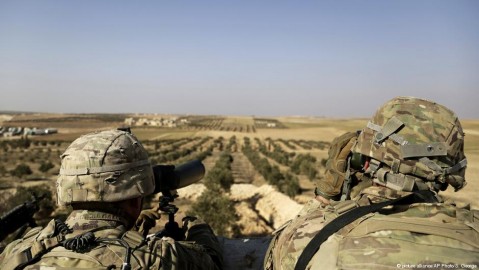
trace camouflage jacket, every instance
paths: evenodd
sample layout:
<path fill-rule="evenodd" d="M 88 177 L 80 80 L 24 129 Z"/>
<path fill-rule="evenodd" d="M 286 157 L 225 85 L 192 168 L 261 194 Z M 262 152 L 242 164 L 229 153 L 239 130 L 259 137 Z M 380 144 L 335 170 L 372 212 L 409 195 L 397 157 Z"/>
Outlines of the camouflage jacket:
<path fill-rule="evenodd" d="M 137 231 L 126 231 L 124 226 L 125 222 L 121 217 L 107 213 L 82 210 L 72 212 L 65 222 L 74 232 L 65 235 L 65 239 L 70 239 L 88 232 L 93 232 L 96 238 L 122 239 L 132 250 L 130 261 L 131 269 L 221 269 L 222 260 L 220 245 L 209 227 L 205 224 L 191 222 L 185 241 L 175 241 L 169 237 L 145 239 Z M 78 268 L 85 269 L 120 269 L 126 258 L 127 248 L 123 246 L 117 241 L 113 240 L 108 243 L 94 243 L 89 249 L 82 252 L 74 252 L 59 245 L 54 234 L 56 224 L 53 219 L 44 229 L 37 227 L 28 232 L 24 237 L 9 244 L 0 256 L 0 269 L 7 270 L 12 270 L 20 263 L 25 260 L 25 251 L 30 249 L 32 255 L 43 248 L 47 250 L 40 258 L 29 263 L 24 269 L 74 269 Z"/>
<path fill-rule="evenodd" d="M 377 212 L 368 214 L 343 227 L 324 242 L 309 263 L 307 269 L 398 269 L 402 268 L 417 269 L 423 266 L 436 269 L 455 268 L 479 267 L 479 211 L 473 211 L 457 208 L 453 204 L 439 203 L 416 203 L 409 205 L 388 206 Z M 324 226 L 340 215 L 356 207 L 387 199 L 391 199 L 404 195 L 403 193 L 380 187 L 373 186 L 365 189 L 357 199 L 348 201 L 339 202 L 324 207 L 316 199 L 312 200 L 303 208 L 295 219 L 287 223 L 283 227 L 276 231 L 265 258 L 265 269 L 294 269 L 299 257 L 308 243 Z"/>

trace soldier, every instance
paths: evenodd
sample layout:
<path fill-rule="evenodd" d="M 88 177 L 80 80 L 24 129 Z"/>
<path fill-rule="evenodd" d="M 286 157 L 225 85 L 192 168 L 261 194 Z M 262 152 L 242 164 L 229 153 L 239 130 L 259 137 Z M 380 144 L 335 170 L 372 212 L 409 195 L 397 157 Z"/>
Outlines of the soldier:
<path fill-rule="evenodd" d="M 148 217 L 159 218 L 158 212 L 149 211 L 135 224 L 141 210 L 143 197 L 153 193 L 155 186 L 153 171 L 146 151 L 136 137 L 128 132 L 117 130 L 110 130 L 84 135 L 74 141 L 61 157 L 62 161 L 60 172 L 57 182 L 57 194 L 58 204 L 62 206 L 70 205 L 73 210 L 65 222 L 53 220 L 44 228 L 34 228 L 22 238 L 8 245 L 0 257 L 0 269 L 6 270 L 29 269 L 184 269 L 220 269 L 222 265 L 222 255 L 220 246 L 210 227 L 198 221 L 190 222 L 186 235 L 186 241 L 177 241 L 168 237 L 159 238 L 155 237 L 145 238 L 142 231 L 130 230 L 136 225 L 142 228 L 148 227 Z"/>
<path fill-rule="evenodd" d="M 412 97 L 397 97 L 382 105 L 364 129 L 356 133 L 348 133 L 334 140 L 330 149 L 325 176 L 317 185 L 315 198 L 303 208 L 295 219 L 286 224 L 275 233 L 265 258 L 265 269 L 419 269 L 423 268 L 444 269 L 479 268 L 479 211 L 456 207 L 453 203 L 443 202 L 438 193 L 450 185 L 457 191 L 464 187 L 466 160 L 463 149 L 464 135 L 461 125 L 455 114 L 445 107 L 434 102 Z"/>

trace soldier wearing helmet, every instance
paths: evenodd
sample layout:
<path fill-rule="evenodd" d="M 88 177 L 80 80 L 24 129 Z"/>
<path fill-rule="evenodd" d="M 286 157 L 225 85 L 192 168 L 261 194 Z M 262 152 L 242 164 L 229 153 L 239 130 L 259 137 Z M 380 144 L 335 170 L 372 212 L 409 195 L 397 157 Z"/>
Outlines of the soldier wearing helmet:
<path fill-rule="evenodd" d="M 159 238 L 153 237 L 145 238 L 142 233 L 131 229 L 136 225 L 141 226 L 146 224 L 134 224 L 141 212 L 142 198 L 152 193 L 155 189 L 155 181 L 152 168 L 146 151 L 136 137 L 128 132 L 119 130 L 110 130 L 88 134 L 80 137 L 71 144 L 62 156 L 61 168 L 56 185 L 58 204 L 62 206 L 71 206 L 73 210 L 65 222 L 53 220 L 44 228 L 34 228 L 22 238 L 11 243 L 0 256 L 0 269 L 154 269 L 220 269 L 222 264 L 221 248 L 210 227 L 198 221 L 190 222 L 186 235 L 186 241 L 177 241 L 168 237 Z M 158 213 L 148 212 L 149 217 L 159 218 Z"/>
<path fill-rule="evenodd" d="M 389 269 L 419 267 L 441 269 L 449 266 L 458 268 L 462 265 L 479 265 L 479 211 L 466 208 L 458 208 L 452 203 L 444 203 L 438 193 L 450 185 L 457 191 L 464 187 L 467 161 L 464 152 L 464 134 L 458 118 L 452 111 L 441 105 L 427 100 L 411 97 L 396 97 L 379 108 L 365 128 L 358 132 L 350 132 L 335 139 L 331 146 L 324 176 L 317 184 L 316 197 L 303 208 L 295 219 L 287 223 L 275 233 L 265 258 L 265 269 Z"/>

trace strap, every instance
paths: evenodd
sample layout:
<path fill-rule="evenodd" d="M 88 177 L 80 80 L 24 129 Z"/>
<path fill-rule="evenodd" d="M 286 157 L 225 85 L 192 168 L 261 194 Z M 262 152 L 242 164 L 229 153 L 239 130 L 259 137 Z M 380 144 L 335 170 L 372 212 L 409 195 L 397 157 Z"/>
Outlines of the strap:
<path fill-rule="evenodd" d="M 145 239 L 142 234 L 141 235 L 138 231 L 130 230 L 128 231 L 127 231 L 122 235 L 121 239 L 125 240 L 128 245 L 132 248 L 135 249 L 144 244 L 145 243 Z"/>
<path fill-rule="evenodd" d="M 381 162 L 373 158 L 371 158 L 369 164 L 368 168 L 367 168 L 365 173 L 372 175 L 374 175 L 380 168 L 382 164 L 381 163 Z"/>
<path fill-rule="evenodd" d="M 391 118 L 385 123 L 380 132 L 377 133 L 375 137 L 376 143 L 380 143 L 385 140 L 391 135 L 397 131 L 403 126 L 404 126 L 404 123 L 400 121 L 400 120 L 393 116 L 392 118 Z"/>
<path fill-rule="evenodd" d="M 401 160 L 399 159 L 393 158 L 393 160 L 391 164 L 391 171 L 396 174 L 400 172 L 401 162 Z"/>
<path fill-rule="evenodd" d="M 401 174 L 403 173 L 396 174 L 386 169 L 380 168 L 376 174 L 377 177 L 373 179 L 373 182 L 377 183 L 383 186 L 396 190 L 405 191 L 409 192 L 413 190 L 416 182 L 421 182 L 422 180 L 413 176 L 409 175 Z"/>
<path fill-rule="evenodd" d="M 413 157 L 420 157 L 443 156 L 447 156 L 447 147 L 446 143 L 442 142 L 430 142 L 432 143 L 416 144 L 407 144 L 401 146 L 402 157 L 405 159 Z"/>
<path fill-rule="evenodd" d="M 49 238 L 42 240 L 32 242 L 30 246 L 24 250 L 20 252 L 13 255 L 8 260 L 5 266 L 8 269 L 12 269 L 17 270 L 22 269 L 26 266 L 35 261 L 41 257 L 52 249 L 60 245 L 60 242 L 64 239 L 63 235 L 59 235 L 57 236 L 53 236 Z"/>
<path fill-rule="evenodd" d="M 67 169 L 61 168 L 60 171 L 60 175 L 72 176 L 79 175 L 85 175 L 98 173 L 109 172 L 124 170 L 130 169 L 147 165 L 151 165 L 149 160 L 142 160 L 137 162 L 114 165 L 98 167 L 85 168 L 77 169 Z"/>
<path fill-rule="evenodd" d="M 345 175 L 344 180 L 341 198 L 339 199 L 342 201 L 348 200 L 350 199 L 351 187 L 352 183 L 350 166 L 351 162 L 351 156 L 349 156 L 347 160 L 347 166 Z"/>
<path fill-rule="evenodd" d="M 458 163 L 451 167 L 447 168 L 444 169 L 445 173 L 447 174 L 451 174 L 456 172 L 467 166 L 467 159 L 465 158 Z"/>
<path fill-rule="evenodd" d="M 377 132 L 378 132 L 375 136 L 375 143 L 379 143 L 387 139 L 388 138 L 390 138 L 397 143 L 401 145 L 404 145 L 408 143 L 403 137 L 399 135 L 394 133 L 395 132 L 404 125 L 401 121 L 394 117 L 393 117 L 386 123 L 384 127 L 382 127 L 371 122 L 368 122 L 367 127 L 368 128 Z"/>
<path fill-rule="evenodd" d="M 359 218 L 370 213 L 376 212 L 384 207 L 397 204 L 400 202 L 406 202 L 406 204 L 410 204 L 421 201 L 425 201 L 421 194 L 413 193 L 406 196 L 393 200 L 390 200 L 379 203 L 363 206 L 361 206 L 343 214 L 334 219 L 324 226 L 325 227 L 315 235 L 307 245 L 299 257 L 294 269 L 297 270 L 304 270 L 314 255 L 319 249 L 322 243 L 339 230 Z M 407 201 L 412 198 L 414 200 Z"/>
<path fill-rule="evenodd" d="M 452 174 L 458 171 L 467 166 L 467 159 L 465 158 L 453 166 L 451 167 L 443 168 L 433 161 L 426 157 L 422 157 L 424 158 L 419 159 L 419 162 L 425 165 L 430 169 L 437 173 L 438 174 L 445 174 L 447 175 Z"/>

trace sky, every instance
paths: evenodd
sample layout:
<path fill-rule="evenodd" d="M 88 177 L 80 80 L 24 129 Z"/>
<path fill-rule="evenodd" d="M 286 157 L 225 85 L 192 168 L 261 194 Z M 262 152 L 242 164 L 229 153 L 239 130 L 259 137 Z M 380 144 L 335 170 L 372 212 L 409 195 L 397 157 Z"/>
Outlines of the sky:
<path fill-rule="evenodd" d="M 455 111 L 460 118 L 479 118 L 479 1 L 406 0 L 396 1 L 268 1 L 213 1 L 107 1 L 78 1 L 2 0 L 0 4 L 0 110 L 71 113 L 150 113 L 278 116 L 293 115 L 335 117 L 370 117 L 382 103 L 396 96 L 415 96 L 435 101 Z"/>

